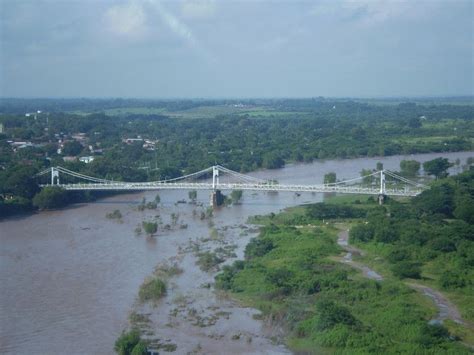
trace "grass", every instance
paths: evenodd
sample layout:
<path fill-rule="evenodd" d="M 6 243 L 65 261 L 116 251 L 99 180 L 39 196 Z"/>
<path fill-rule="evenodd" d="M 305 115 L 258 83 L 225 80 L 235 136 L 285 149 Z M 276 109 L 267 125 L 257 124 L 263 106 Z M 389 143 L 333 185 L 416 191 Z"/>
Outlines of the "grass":
<path fill-rule="evenodd" d="M 213 118 L 219 115 L 247 115 L 251 117 L 259 117 L 263 118 L 276 117 L 282 117 L 308 115 L 310 114 L 307 112 L 297 112 L 279 111 L 266 107 L 252 106 L 236 107 L 232 105 L 213 105 L 211 106 L 201 106 L 179 111 L 169 111 L 165 108 L 147 107 L 127 107 L 104 109 L 106 110 L 99 110 L 110 116 L 144 115 L 163 115 L 176 118 L 192 119 L 203 118 Z M 93 112 L 83 111 L 71 111 L 71 113 L 84 116 L 98 111 Z"/>
<path fill-rule="evenodd" d="M 212 118 L 219 115 L 237 114 L 244 113 L 248 110 L 244 108 L 235 107 L 231 105 L 216 105 L 214 106 L 201 106 L 193 108 L 186 110 L 171 112 L 167 113 L 168 116 L 172 117 L 187 118 L 191 119 L 200 118 Z"/>

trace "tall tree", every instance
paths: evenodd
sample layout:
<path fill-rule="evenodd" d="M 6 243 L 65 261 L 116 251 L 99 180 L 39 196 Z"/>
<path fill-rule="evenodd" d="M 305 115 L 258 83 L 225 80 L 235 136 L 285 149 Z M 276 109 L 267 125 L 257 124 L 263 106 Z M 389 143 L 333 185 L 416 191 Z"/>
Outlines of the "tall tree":
<path fill-rule="evenodd" d="M 328 184 L 335 183 L 336 181 L 336 174 L 335 172 L 331 172 L 324 175 L 324 184 Z"/>
<path fill-rule="evenodd" d="M 404 176 L 410 177 L 414 177 L 418 175 L 421 164 L 418 161 L 414 160 L 402 160 L 400 163 L 401 174 Z"/>
<path fill-rule="evenodd" d="M 447 169 L 452 166 L 452 162 L 451 164 L 448 159 L 440 157 L 423 163 L 423 168 L 427 174 L 432 175 L 433 175 L 437 178 L 440 178 L 448 176 Z"/>

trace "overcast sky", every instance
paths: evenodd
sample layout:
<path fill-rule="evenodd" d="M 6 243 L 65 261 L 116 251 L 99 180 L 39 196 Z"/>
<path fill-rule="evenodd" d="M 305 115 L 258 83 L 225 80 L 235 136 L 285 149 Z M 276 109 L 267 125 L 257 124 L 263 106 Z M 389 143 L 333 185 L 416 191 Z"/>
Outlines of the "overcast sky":
<path fill-rule="evenodd" d="M 181 97 L 313 97 L 317 96 L 360 97 L 474 95 L 473 0 L 395 1 L 384 0 L 244 1 L 183 0 L 179 1 L 139 0 L 0 0 L 0 97 L 147 97 L 158 98 Z"/>

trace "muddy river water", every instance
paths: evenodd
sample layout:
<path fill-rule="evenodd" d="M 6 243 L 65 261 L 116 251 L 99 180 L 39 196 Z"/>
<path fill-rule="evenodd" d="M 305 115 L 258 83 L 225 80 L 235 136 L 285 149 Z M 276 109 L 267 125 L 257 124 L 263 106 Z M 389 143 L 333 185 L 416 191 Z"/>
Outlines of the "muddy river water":
<path fill-rule="evenodd" d="M 161 344 L 176 345 L 175 353 L 247 353 L 285 354 L 289 351 L 275 340 L 279 335 L 278 325 L 269 325 L 258 319 L 256 310 L 245 308 L 217 294 L 210 286 L 216 272 L 202 272 L 196 264 L 196 253 L 221 247 L 228 251 L 228 263 L 242 256 L 245 245 L 256 233 L 255 228 L 245 224 L 249 216 L 279 211 L 283 208 L 303 203 L 322 201 L 323 194 L 263 193 L 245 192 L 240 205 L 222 208 L 215 211 L 212 224 L 199 218 L 199 212 L 209 204 L 209 192 L 198 192 L 198 200 L 204 207 L 188 204 L 176 204 L 178 200 L 188 199 L 187 191 L 160 191 L 161 203 L 157 210 L 138 211 L 137 207 L 143 197 L 153 200 L 157 192 L 151 191 L 115 196 L 92 203 L 75 205 L 65 209 L 0 221 L 0 352 L 15 354 L 112 354 L 114 341 L 127 326 L 130 311 L 146 315 L 148 337 Z M 336 172 L 338 179 L 357 177 L 361 169 L 374 169 L 377 161 L 383 162 L 385 168 L 397 170 L 402 159 L 415 159 L 422 162 L 440 156 L 446 157 L 453 161 L 458 158 L 464 163 L 474 152 L 336 160 L 293 165 L 277 170 L 264 170 L 248 174 L 261 178 L 275 178 L 281 183 L 317 184 L 322 182 L 325 173 Z M 177 264 L 183 273 L 168 279 L 169 289 L 165 298 L 154 307 L 139 305 L 137 299 L 138 289 L 145 278 L 153 273 L 155 266 L 165 264 Z M 172 224 L 172 213 L 179 215 L 177 223 L 168 230 L 160 230 L 156 237 L 135 234 L 134 230 L 143 220 L 150 219 L 159 214 L 164 224 Z M 123 216 L 121 222 L 105 218 L 106 214 L 118 208 Z"/>

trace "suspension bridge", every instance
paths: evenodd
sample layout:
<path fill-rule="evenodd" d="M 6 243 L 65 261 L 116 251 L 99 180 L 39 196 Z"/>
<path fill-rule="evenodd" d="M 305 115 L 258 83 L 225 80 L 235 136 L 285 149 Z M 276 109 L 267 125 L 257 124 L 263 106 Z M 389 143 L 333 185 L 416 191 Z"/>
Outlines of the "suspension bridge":
<path fill-rule="evenodd" d="M 41 187 L 50 186 L 57 186 L 69 191 L 96 190 L 130 191 L 137 190 L 208 190 L 213 191 L 232 190 L 272 191 L 331 193 L 378 195 L 376 196 L 401 196 L 412 197 L 417 195 L 428 188 L 424 185 L 407 179 L 395 173 L 388 170 L 375 171 L 367 175 L 333 183 L 309 185 L 295 184 L 281 184 L 274 180 L 265 180 L 236 172 L 219 165 L 216 165 L 194 173 L 171 179 L 145 182 L 129 182 L 103 179 L 89 176 L 59 166 L 46 169 L 37 174 L 37 176 L 46 176 L 50 174 L 50 184 L 40 184 Z"/>

